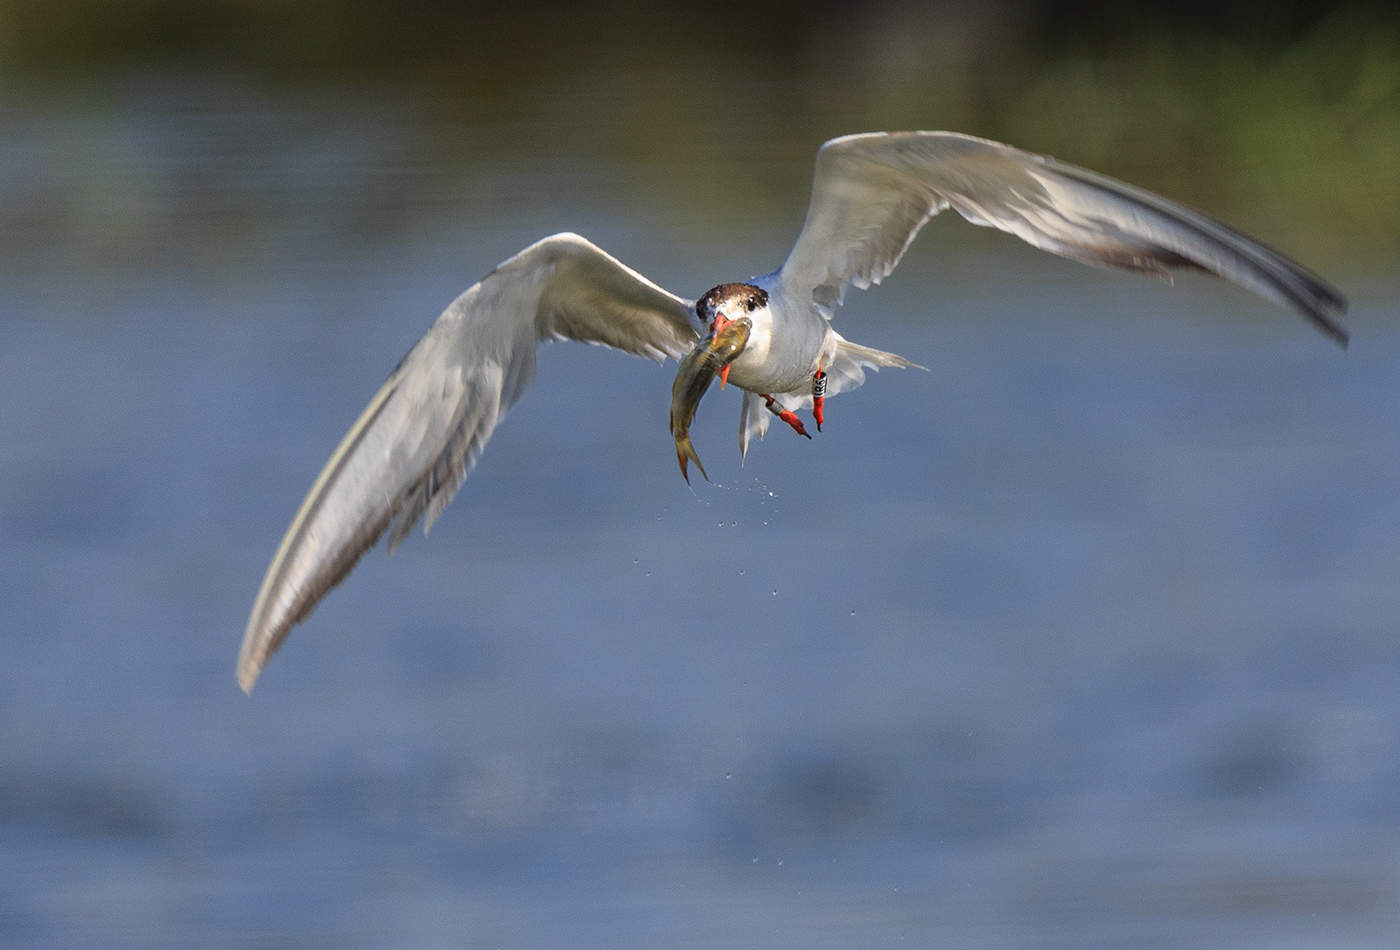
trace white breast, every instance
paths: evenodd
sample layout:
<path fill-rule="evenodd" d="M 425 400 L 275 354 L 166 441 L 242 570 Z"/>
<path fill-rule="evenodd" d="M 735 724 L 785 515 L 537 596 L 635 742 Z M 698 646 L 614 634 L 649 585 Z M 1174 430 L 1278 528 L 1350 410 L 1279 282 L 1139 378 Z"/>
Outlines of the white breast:
<path fill-rule="evenodd" d="M 812 308 L 793 308 L 784 300 L 779 289 L 772 286 L 768 305 L 746 314 L 753 324 L 745 351 L 731 364 L 730 381 L 750 391 L 762 393 L 782 393 L 800 389 L 807 385 L 825 349 L 830 331 L 828 322 Z"/>

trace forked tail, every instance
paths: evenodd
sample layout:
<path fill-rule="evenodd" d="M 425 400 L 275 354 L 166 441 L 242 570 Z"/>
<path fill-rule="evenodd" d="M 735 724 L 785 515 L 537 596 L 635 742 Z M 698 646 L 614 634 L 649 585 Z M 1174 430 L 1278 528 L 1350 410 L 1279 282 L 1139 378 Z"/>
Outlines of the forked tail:
<path fill-rule="evenodd" d="M 896 354 L 856 344 L 841 337 L 837 345 L 837 361 L 848 360 L 858 365 L 866 365 L 878 367 L 927 369 Z"/>
<path fill-rule="evenodd" d="M 704 478 L 708 482 L 708 477 L 693 446 L 690 438 L 687 434 L 675 437 L 675 442 L 679 466 L 685 481 L 689 483 L 687 464 L 688 460 L 694 462 Z"/>

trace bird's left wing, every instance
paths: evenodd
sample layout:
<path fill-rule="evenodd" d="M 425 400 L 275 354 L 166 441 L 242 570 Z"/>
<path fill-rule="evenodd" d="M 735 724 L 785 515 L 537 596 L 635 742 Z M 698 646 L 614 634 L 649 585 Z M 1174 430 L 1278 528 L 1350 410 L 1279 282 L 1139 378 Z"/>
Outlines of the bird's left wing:
<path fill-rule="evenodd" d="M 451 499 L 505 413 L 533 380 L 538 343 L 563 338 L 604 345 L 653 359 L 679 358 L 699 336 L 691 323 L 691 304 L 659 287 L 576 234 L 558 234 L 534 244 L 503 263 L 456 299 L 396 368 L 339 444 L 308 493 L 267 570 L 248 622 L 238 659 L 237 680 L 249 692 L 265 662 L 290 632 L 396 520 L 388 543 L 391 552 L 426 513 L 425 534 Z"/>
<path fill-rule="evenodd" d="M 1207 216 L 1149 192 L 1073 165 L 990 141 L 947 131 L 854 134 L 828 141 L 818 152 L 810 203 L 804 227 L 779 274 L 784 290 L 799 300 L 810 300 L 828 315 L 841 303 L 846 283 L 865 288 L 889 275 L 926 221 L 948 207 L 972 223 L 1011 232 L 1039 249 L 1084 262 L 1164 275 L 1169 269 L 1187 267 L 1209 272 L 1302 313 L 1325 333 L 1344 346 L 1348 336 L 1337 320 L 1347 303 L 1337 290 L 1285 256 Z"/>

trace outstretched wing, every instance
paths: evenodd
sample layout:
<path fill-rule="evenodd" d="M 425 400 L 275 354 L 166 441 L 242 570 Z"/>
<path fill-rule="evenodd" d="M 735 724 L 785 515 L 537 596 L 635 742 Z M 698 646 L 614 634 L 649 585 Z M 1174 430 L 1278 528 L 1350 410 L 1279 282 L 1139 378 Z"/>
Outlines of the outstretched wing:
<path fill-rule="evenodd" d="M 1337 320 L 1347 303 L 1337 290 L 1290 259 L 1204 215 L 1146 191 L 1081 168 L 994 142 L 950 132 L 905 132 L 852 135 L 830 140 L 818 152 L 812 195 L 804 227 L 779 274 L 785 290 L 800 299 L 812 299 L 828 316 L 841 303 L 847 282 L 864 289 L 888 276 L 926 220 L 950 207 L 970 222 L 1013 233 L 1036 247 L 1074 260 L 1163 275 L 1171 268 L 1189 267 L 1209 272 L 1298 311 L 1343 346 L 1349 337 Z"/>
<path fill-rule="evenodd" d="M 456 299 L 400 363 L 337 447 L 302 504 L 267 570 L 249 619 L 238 660 L 237 680 L 249 692 L 265 662 L 290 632 L 395 521 L 388 545 L 392 552 L 426 513 L 425 534 L 451 499 L 505 413 L 534 379 L 536 348 L 541 341 L 564 338 L 609 346 L 653 359 L 679 358 L 698 338 L 691 324 L 691 304 L 654 284 L 581 237 L 565 233 L 546 238 L 513 256 Z"/>

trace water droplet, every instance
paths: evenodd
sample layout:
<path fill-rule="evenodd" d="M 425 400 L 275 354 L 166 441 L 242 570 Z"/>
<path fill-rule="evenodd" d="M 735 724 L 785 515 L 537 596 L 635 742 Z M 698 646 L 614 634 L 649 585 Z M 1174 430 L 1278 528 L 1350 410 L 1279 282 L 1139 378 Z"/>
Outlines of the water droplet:
<path fill-rule="evenodd" d="M 729 523 L 731 527 L 737 527 L 737 520 L 733 520 Z"/>
<path fill-rule="evenodd" d="M 738 571 L 738 575 L 743 576 L 745 575 L 745 569 L 743 568 L 739 568 Z"/>
<path fill-rule="evenodd" d="M 647 569 L 646 574 L 649 577 L 653 575 L 653 571 L 651 569 Z"/>
<path fill-rule="evenodd" d="M 856 611 L 853 607 L 850 611 L 850 616 L 854 617 L 855 615 L 856 617 Z"/>
<path fill-rule="evenodd" d="M 771 594 L 775 598 L 778 594 L 778 590 L 776 587 L 772 589 Z"/>

